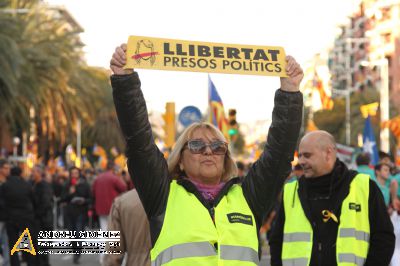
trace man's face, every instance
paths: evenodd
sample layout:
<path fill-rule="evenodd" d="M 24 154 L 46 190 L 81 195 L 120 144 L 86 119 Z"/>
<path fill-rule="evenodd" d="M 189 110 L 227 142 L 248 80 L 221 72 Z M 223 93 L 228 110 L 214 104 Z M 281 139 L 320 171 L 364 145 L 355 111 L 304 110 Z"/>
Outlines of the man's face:
<path fill-rule="evenodd" d="M 79 179 L 79 170 L 77 169 L 72 169 L 71 172 L 71 178 L 74 178 Z"/>
<path fill-rule="evenodd" d="M 5 164 L 1 167 L 0 168 L 0 176 L 5 177 L 6 177 L 10 175 L 10 164 L 7 163 Z"/>
<path fill-rule="evenodd" d="M 307 178 L 318 177 L 326 174 L 330 172 L 332 167 L 329 161 L 330 152 L 328 148 L 322 149 L 316 142 L 314 138 L 306 138 L 300 143 L 299 148 L 299 153 L 298 162 L 302 167 L 304 172 L 304 176 Z"/>
<path fill-rule="evenodd" d="M 42 173 L 41 169 L 37 168 L 39 167 L 34 167 L 32 170 L 32 175 L 35 182 L 39 182 L 42 178 Z"/>
<path fill-rule="evenodd" d="M 389 178 L 390 174 L 390 167 L 387 165 L 382 165 L 380 170 L 377 170 L 376 173 L 377 177 L 379 178 L 379 177 L 385 180 L 387 180 Z"/>

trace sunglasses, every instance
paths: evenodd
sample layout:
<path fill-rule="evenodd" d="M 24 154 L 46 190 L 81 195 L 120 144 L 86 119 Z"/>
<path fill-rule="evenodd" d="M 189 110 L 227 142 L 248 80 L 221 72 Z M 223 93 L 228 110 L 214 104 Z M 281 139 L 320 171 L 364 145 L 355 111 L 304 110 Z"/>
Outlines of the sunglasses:
<path fill-rule="evenodd" d="M 228 148 L 226 143 L 222 141 L 214 141 L 210 143 L 207 143 L 201 140 L 189 140 L 186 144 L 189 150 L 192 154 L 203 154 L 209 146 L 213 154 L 218 155 L 225 155 L 227 151 Z"/>

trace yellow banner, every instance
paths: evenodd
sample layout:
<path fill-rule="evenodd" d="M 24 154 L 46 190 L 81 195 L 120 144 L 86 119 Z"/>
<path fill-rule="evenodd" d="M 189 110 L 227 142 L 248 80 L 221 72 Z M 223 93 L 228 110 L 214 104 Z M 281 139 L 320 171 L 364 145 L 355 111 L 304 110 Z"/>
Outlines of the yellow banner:
<path fill-rule="evenodd" d="M 255 75 L 278 76 L 283 77 L 287 76 L 285 69 L 286 65 L 284 48 L 280 47 L 267 46 L 237 45 L 191 41 L 176 40 L 137 36 L 130 36 L 128 41 L 127 56 L 127 63 L 125 68 L 134 68 L 181 71 L 236 74 Z"/>

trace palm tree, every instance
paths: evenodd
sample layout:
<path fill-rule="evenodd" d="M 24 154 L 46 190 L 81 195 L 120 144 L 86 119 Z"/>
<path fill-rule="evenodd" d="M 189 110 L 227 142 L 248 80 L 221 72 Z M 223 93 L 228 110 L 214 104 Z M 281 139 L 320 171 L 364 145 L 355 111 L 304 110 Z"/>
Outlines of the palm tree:
<path fill-rule="evenodd" d="M 88 67 L 82 59 L 82 47 L 78 31 L 66 30 L 67 21 L 62 17 L 54 17 L 47 5 L 33 1 L 12 1 L 0 0 L 0 45 L 0 66 L 2 70 L 0 74 L 0 124 L 9 126 L 2 126 L 0 132 L 1 140 L 1 132 L 7 129 L 16 134 L 18 130 L 29 131 L 31 124 L 30 109 L 35 110 L 35 122 L 42 154 L 51 148 L 59 149 L 74 139 L 74 126 L 77 119 L 81 119 L 84 125 L 91 127 L 97 124 L 102 125 L 108 120 L 112 126 L 104 127 L 112 135 L 100 134 L 101 125 L 86 131 L 91 132 L 88 136 L 96 138 L 104 136 L 104 141 L 109 142 L 111 136 L 114 137 L 118 146 L 121 146 L 121 139 L 115 131 L 116 127 L 115 113 L 111 110 L 112 104 L 110 100 L 111 90 L 108 79 L 108 74 L 103 70 Z M 1 12 L 12 6 L 15 9 L 23 9 L 26 13 Z"/>

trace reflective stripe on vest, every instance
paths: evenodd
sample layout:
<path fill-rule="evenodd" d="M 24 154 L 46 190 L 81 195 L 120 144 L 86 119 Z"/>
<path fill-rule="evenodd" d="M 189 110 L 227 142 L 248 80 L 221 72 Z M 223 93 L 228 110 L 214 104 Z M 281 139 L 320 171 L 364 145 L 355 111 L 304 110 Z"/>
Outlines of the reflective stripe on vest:
<path fill-rule="evenodd" d="M 336 257 L 338 265 L 363 265 L 368 253 L 370 235 L 369 224 L 368 200 L 369 196 L 369 176 L 362 174 L 358 174 L 351 182 L 348 196 L 344 200 L 342 204 L 336 247 Z M 309 265 L 311 256 L 312 248 L 313 230 L 302 208 L 300 200 L 298 196 L 298 181 L 285 184 L 284 191 L 283 203 L 285 214 L 285 219 L 282 252 L 282 262 L 284 266 L 288 265 Z"/>
<path fill-rule="evenodd" d="M 283 239 L 284 242 L 310 242 L 311 240 L 311 234 L 309 233 L 301 233 L 297 232 L 295 233 L 285 233 Z"/>
<path fill-rule="evenodd" d="M 168 248 L 159 254 L 156 259 L 152 262 L 152 266 L 165 264 L 174 259 L 189 257 L 195 257 L 214 256 L 217 254 L 215 248 L 208 242 L 197 242 L 193 243 L 187 243 L 175 245 Z"/>
<path fill-rule="evenodd" d="M 346 238 L 346 237 L 350 237 L 355 238 L 355 239 L 364 241 L 369 242 L 370 236 L 371 235 L 367 232 L 362 231 L 358 231 L 354 228 L 341 228 L 339 231 L 339 237 Z"/>
<path fill-rule="evenodd" d="M 177 259 L 189 257 L 202 257 L 213 256 L 217 255 L 215 248 L 208 242 L 196 242 L 194 243 L 189 243 L 181 244 L 170 247 L 159 254 L 157 258 L 153 261 L 151 265 L 153 266 L 166 264 L 167 263 L 174 259 Z M 221 245 L 221 259 L 228 260 L 235 260 L 252 262 L 256 264 L 259 262 L 258 255 L 253 249 L 244 247 L 233 246 L 225 245 Z"/>
<path fill-rule="evenodd" d="M 307 266 L 308 264 L 308 258 L 297 258 L 293 259 L 283 259 L 282 261 L 282 265 L 285 266 Z"/>
<path fill-rule="evenodd" d="M 366 259 L 361 257 L 356 256 L 355 254 L 347 253 L 341 253 L 343 254 L 339 254 L 339 263 L 350 263 L 355 264 L 359 266 L 365 265 L 364 264 Z"/>
<path fill-rule="evenodd" d="M 254 217 L 245 199 L 240 185 L 233 185 L 214 209 L 214 223 L 206 207 L 199 201 L 195 195 L 189 192 L 175 181 L 172 180 L 164 220 L 160 234 L 151 251 L 152 266 L 157 266 L 165 264 L 169 266 L 200 265 L 253 266 L 259 264 L 258 251 L 258 233 Z"/>
<path fill-rule="evenodd" d="M 256 264 L 260 263 L 259 262 L 258 254 L 255 250 L 251 248 L 235 246 L 227 245 L 221 245 L 220 248 L 221 250 L 220 255 L 221 259 L 226 260 L 234 260 L 252 262 Z"/>

